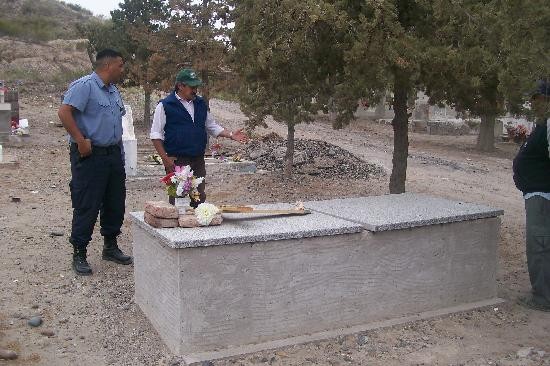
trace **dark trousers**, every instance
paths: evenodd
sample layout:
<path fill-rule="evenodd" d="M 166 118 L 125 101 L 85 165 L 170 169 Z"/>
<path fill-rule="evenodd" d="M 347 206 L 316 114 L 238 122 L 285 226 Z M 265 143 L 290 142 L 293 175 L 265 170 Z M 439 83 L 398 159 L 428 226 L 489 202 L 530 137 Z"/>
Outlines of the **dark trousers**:
<path fill-rule="evenodd" d="M 192 157 L 184 156 L 176 157 L 175 164 L 177 166 L 182 166 L 189 165 L 193 171 L 194 176 L 198 178 L 206 176 L 206 169 L 204 155 L 200 155 L 202 156 Z M 201 203 L 206 202 L 205 184 L 204 180 L 198 187 L 197 189 L 200 195 L 200 199 L 198 202 L 191 200 L 191 206 L 195 208 Z M 169 201 L 172 205 L 176 202 L 174 197 L 169 197 Z"/>
<path fill-rule="evenodd" d="M 126 195 L 124 161 L 120 148 L 116 145 L 107 148 L 93 147 L 93 151 L 91 156 L 81 159 L 74 143 L 71 147 L 70 155 L 72 178 L 70 185 L 71 197 L 73 210 L 72 229 L 70 241 L 75 247 L 85 248 L 91 240 L 98 214 L 100 214 L 101 235 L 108 238 L 114 238 L 120 234 L 125 212 L 125 201 Z"/>
<path fill-rule="evenodd" d="M 525 200 L 526 218 L 526 251 L 528 268 L 534 301 L 542 305 L 546 305 L 550 306 L 550 201 L 540 196 L 534 196 Z"/>

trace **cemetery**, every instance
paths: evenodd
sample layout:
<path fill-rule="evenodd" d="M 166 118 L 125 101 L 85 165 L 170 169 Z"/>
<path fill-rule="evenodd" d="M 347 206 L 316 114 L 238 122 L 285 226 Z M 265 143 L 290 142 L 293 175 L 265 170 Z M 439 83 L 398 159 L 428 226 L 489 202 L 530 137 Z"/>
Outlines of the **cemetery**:
<path fill-rule="evenodd" d="M 388 0 L 355 2 L 118 1 L 99 15 L 98 3 L 53 0 L 0 2 L 0 356 L 0 366 L 342 366 L 355 365 L 550 366 L 549 309 L 540 299 L 545 277 L 532 274 L 548 269 L 532 258 L 544 258 L 548 226 L 532 219 L 547 219 L 540 207 L 547 205 L 545 169 L 541 185 L 519 190 L 519 165 L 536 155 L 547 165 L 544 124 L 550 110 L 548 39 L 542 31 L 550 15 L 544 1 L 500 2 L 397 2 Z"/>

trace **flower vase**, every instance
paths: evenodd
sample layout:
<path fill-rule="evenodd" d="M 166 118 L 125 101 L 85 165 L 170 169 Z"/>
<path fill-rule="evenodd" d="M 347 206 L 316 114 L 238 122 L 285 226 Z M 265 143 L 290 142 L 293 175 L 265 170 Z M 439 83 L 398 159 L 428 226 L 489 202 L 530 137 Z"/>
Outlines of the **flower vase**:
<path fill-rule="evenodd" d="M 190 207 L 191 201 L 189 196 L 188 195 L 184 197 L 175 197 L 175 206 L 177 207 L 180 214 L 185 214 L 185 213 Z"/>

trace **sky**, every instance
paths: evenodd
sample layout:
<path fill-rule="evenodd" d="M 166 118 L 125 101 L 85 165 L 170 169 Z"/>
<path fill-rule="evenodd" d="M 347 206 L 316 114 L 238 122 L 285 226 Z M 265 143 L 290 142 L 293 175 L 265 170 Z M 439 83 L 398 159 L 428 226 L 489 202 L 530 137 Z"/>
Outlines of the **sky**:
<path fill-rule="evenodd" d="M 118 8 L 119 3 L 123 2 L 123 0 L 96 0 L 92 1 L 88 0 L 63 0 L 67 3 L 77 4 L 88 10 L 92 11 L 96 15 L 102 15 L 107 18 L 110 18 L 110 11 Z"/>

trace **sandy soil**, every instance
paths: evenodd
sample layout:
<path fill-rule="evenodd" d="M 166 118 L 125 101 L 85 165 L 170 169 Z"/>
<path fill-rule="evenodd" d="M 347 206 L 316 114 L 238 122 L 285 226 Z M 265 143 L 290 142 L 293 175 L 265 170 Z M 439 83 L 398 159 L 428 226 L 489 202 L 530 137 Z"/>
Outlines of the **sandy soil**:
<path fill-rule="evenodd" d="M 68 184 L 70 173 L 64 129 L 55 126 L 59 94 L 45 91 L 35 98 L 26 93 L 21 98 L 21 117 L 30 119 L 33 135 L 26 147 L 5 147 L 4 154 L 17 156 L 21 166 L 17 169 L 0 168 L 0 347 L 15 350 L 20 357 L 14 361 L 0 361 L 1 365 L 178 365 L 181 361 L 169 352 L 133 300 L 133 270 L 131 266 L 120 266 L 100 260 L 101 238 L 97 229 L 89 248 L 90 262 L 95 272 L 93 276 L 85 278 L 75 276 L 70 266 L 71 250 L 69 243 L 71 212 Z M 503 305 L 367 332 L 360 334 L 213 362 L 219 365 L 550 365 L 550 314 L 530 310 L 516 304 L 517 297 L 528 292 L 529 286 L 525 263 L 523 201 L 512 182 L 511 161 L 518 146 L 500 142 L 495 153 L 481 154 L 474 150 L 475 136 L 447 137 L 411 133 L 411 140 L 407 190 L 460 200 L 482 203 L 504 209 L 499 245 L 498 292 L 507 302 Z M 301 200 L 387 194 L 388 175 L 369 180 L 347 180 L 344 186 L 318 176 L 301 175 L 284 181 L 278 171 L 261 174 L 209 177 L 207 189 L 210 201 L 217 203 L 291 202 Z M 327 141 L 349 151 L 364 160 L 391 169 L 392 127 L 358 119 L 345 129 L 334 132 L 324 117 L 314 123 L 297 127 L 297 138 Z M 161 185 L 153 180 L 128 181 L 127 212 L 141 209 L 145 200 L 164 198 Z M 231 128 L 241 127 L 245 118 L 235 103 L 214 100 L 211 105 L 214 116 L 223 124 Z M 130 221 L 126 220 L 120 242 L 124 251 L 131 252 Z M 270 121 L 268 129 L 257 130 L 261 135 L 273 131 L 285 137 L 285 127 Z M 138 131 L 140 152 L 152 150 L 144 131 Z M 39 314 L 45 323 L 35 329 L 27 325 L 27 319 Z M 133 105 L 135 117 L 141 115 L 135 99 L 128 98 Z M 238 150 L 237 146 L 226 143 L 227 149 Z M 20 197 L 22 202 L 13 202 L 11 197 Z"/>

